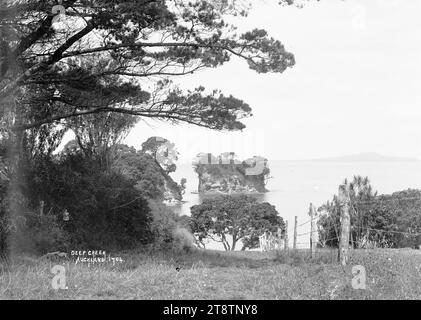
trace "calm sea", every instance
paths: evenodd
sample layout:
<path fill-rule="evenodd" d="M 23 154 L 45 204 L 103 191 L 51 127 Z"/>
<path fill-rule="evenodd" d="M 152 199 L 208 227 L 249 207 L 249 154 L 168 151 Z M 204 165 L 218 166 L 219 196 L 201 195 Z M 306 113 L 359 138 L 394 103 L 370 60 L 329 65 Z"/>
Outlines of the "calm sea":
<path fill-rule="evenodd" d="M 270 191 L 263 195 L 258 195 L 259 200 L 268 202 L 275 206 L 277 210 L 284 219 L 289 221 L 289 229 L 290 239 L 293 232 L 294 215 L 298 217 L 298 224 L 308 221 L 309 204 L 313 203 L 316 207 L 331 199 L 338 189 L 339 184 L 343 182 L 345 178 L 351 179 L 355 175 L 368 176 L 374 189 L 380 194 L 387 194 L 411 188 L 421 189 L 421 162 L 413 161 L 399 162 L 395 161 L 385 162 L 325 162 L 315 161 L 311 162 L 305 161 L 274 161 L 269 163 L 272 178 L 268 182 L 267 187 Z M 201 202 L 201 196 L 197 194 L 198 178 L 191 165 L 184 164 L 178 166 L 173 178 L 179 182 L 182 177 L 187 178 L 187 188 L 184 197 L 185 203 L 174 208 L 179 214 L 190 215 L 190 207 Z M 298 233 L 305 233 L 309 231 L 309 223 L 299 228 Z M 308 242 L 307 236 L 298 239 L 299 243 Z M 222 247 L 211 244 L 212 249 Z M 303 243 L 302 247 L 309 247 Z"/>

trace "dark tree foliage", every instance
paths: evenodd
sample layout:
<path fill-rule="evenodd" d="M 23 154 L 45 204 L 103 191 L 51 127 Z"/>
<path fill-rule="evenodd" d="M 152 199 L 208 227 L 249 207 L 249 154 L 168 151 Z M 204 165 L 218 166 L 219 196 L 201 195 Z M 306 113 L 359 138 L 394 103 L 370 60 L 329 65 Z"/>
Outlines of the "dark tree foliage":
<path fill-rule="evenodd" d="M 6 196 L 8 188 L 8 183 L 5 178 L 0 169 L 0 260 L 6 254 L 7 248 L 7 240 L 9 233 L 9 223 L 7 205 L 6 200 Z"/>
<path fill-rule="evenodd" d="M 402 247 L 416 247 L 421 244 L 421 217 L 420 213 L 421 209 L 421 190 L 409 190 L 397 192 L 390 195 L 378 195 L 373 189 L 368 179 L 357 176 L 350 182 L 346 181 L 342 186 L 349 190 L 350 198 L 351 234 L 352 246 L 364 245 L 364 243 L 371 242 L 379 246 L 399 248 Z M 338 243 L 338 235 L 340 235 L 340 205 L 336 195 L 330 203 L 329 201 L 319 208 L 320 215 L 318 220 L 319 236 L 319 241 L 322 246 L 328 246 L 337 247 Z"/>
<path fill-rule="evenodd" d="M 167 171 L 150 155 L 142 151 L 138 151 L 134 148 L 119 144 L 112 149 L 112 156 L 111 160 L 112 164 L 112 170 L 122 174 L 135 183 L 136 188 L 150 199 L 161 200 L 165 200 L 165 193 L 171 194 L 176 200 L 182 200 L 181 187 L 169 176 Z"/>
<path fill-rule="evenodd" d="M 392 247 L 419 247 L 421 243 L 421 190 L 416 190 L 411 189 L 403 191 L 397 192 L 390 195 L 382 195 L 377 198 L 371 209 L 371 214 L 372 218 L 369 227 L 373 229 L 377 229 L 384 230 L 384 232 L 379 232 L 371 231 L 377 238 L 386 240 Z"/>
<path fill-rule="evenodd" d="M 128 248 L 162 238 L 157 236 L 156 227 L 151 229 L 152 216 L 150 210 L 150 201 L 162 202 L 168 194 L 176 199 L 181 200 L 181 189 L 156 162 L 150 155 L 121 144 L 111 145 L 99 143 L 93 146 L 88 143 L 92 140 L 79 139 L 79 143 L 71 140 L 60 154 L 54 155 L 50 152 L 32 152 L 27 143 L 23 144 L 23 152 L 16 166 L 9 166 L 10 158 L 3 156 L 7 154 L 7 147 L 1 147 L 0 164 L 0 250 L 4 255 L 11 244 L 18 251 L 32 250 L 40 253 L 65 249 L 77 246 L 111 248 Z M 66 211 L 70 214 L 70 220 L 64 223 L 63 216 Z M 173 226 L 169 224 L 158 230 Z M 172 235 L 171 230 L 166 230 L 167 234 Z M 110 133 L 114 138 L 116 133 Z M 16 171 L 12 174 L 10 168 Z"/>
<path fill-rule="evenodd" d="M 209 91 L 201 86 L 185 91 L 174 85 L 174 79 L 208 68 L 219 67 L 234 58 L 243 59 L 251 69 L 259 73 L 281 73 L 295 64 L 294 56 L 277 40 L 270 37 L 266 31 L 257 29 L 241 34 L 228 22 L 230 16 L 247 14 L 248 6 L 242 7 L 237 0 L 195 1 L 177 0 L 62 0 L 66 15 L 56 16 L 51 12 L 56 1 L 26 0 L 0 0 L 0 248 L 5 247 L 10 234 L 19 234 L 22 224 L 53 235 L 62 227 L 61 213 L 68 209 L 71 219 L 65 226 L 74 243 L 128 245 L 148 241 L 147 225 L 149 220 L 146 198 L 162 198 L 162 185 L 175 189 L 179 186 L 157 171 L 171 172 L 175 167 L 161 168 L 151 164 L 150 157 L 117 145 L 139 118 L 150 118 L 178 123 L 183 122 L 218 130 L 240 130 L 244 128 L 242 119 L 251 116 L 251 107 L 239 98 L 224 94 L 218 90 Z M 68 145 L 64 154 L 58 158 L 53 154 L 68 129 L 76 133 L 76 141 Z M 41 206 L 55 218 L 51 219 L 38 215 Z M 279 2 L 289 4 L 290 0 Z"/>
<path fill-rule="evenodd" d="M 377 195 L 372 186 L 368 177 L 354 176 L 352 180 L 345 179 L 344 183 L 339 186 L 339 188 L 345 191 L 349 196 L 351 227 L 351 239 L 357 244 L 366 234 L 366 228 L 368 224 L 368 209 L 372 204 Z M 322 246 L 337 246 L 340 233 L 340 211 L 341 206 L 337 195 L 335 195 L 331 201 L 328 201 L 320 207 L 318 211 L 322 213 L 318 219 L 319 235 L 319 239 Z"/>
<path fill-rule="evenodd" d="M 65 15 L 56 18 L 52 12 L 53 2 L 30 0 L 23 1 L 2 0 L 0 16 L 0 92 L 1 118 L 13 129 L 28 129 L 51 123 L 63 123 L 67 119 L 85 115 L 112 112 L 177 122 L 185 122 L 219 130 L 236 130 L 244 128 L 241 118 L 251 116 L 251 108 L 243 101 L 232 96 L 227 96 L 218 91 L 206 92 L 202 86 L 185 92 L 173 85 L 171 78 L 187 75 L 203 69 L 218 67 L 236 57 L 245 60 L 251 69 L 259 73 L 281 73 L 295 64 L 294 56 L 285 49 L 281 42 L 270 37 L 265 30 L 255 29 L 242 34 L 236 33 L 236 27 L 227 21 L 229 16 L 247 14 L 248 6 L 239 6 L 239 1 L 229 0 L 208 1 L 204 0 L 187 1 L 183 0 L 64 0 Z M 280 1 L 286 4 L 293 1 Z"/>
<path fill-rule="evenodd" d="M 179 152 L 175 148 L 175 144 L 164 138 L 160 137 L 149 137 L 142 145 L 142 152 L 151 155 L 153 158 L 165 171 L 168 174 L 172 172 L 175 172 L 176 168 L 176 164 L 175 163 L 178 159 Z"/>
<path fill-rule="evenodd" d="M 118 114 L 108 112 L 94 115 L 89 115 L 73 118 L 67 121 L 66 127 L 74 132 L 76 141 L 80 150 L 84 152 L 88 156 L 92 155 L 97 156 L 106 156 L 111 154 L 110 151 L 115 145 L 120 144 L 123 139 L 125 138 L 136 122 L 135 117 L 130 115 Z"/>
<path fill-rule="evenodd" d="M 30 207 L 36 208 L 41 198 L 44 202 L 44 212 L 57 217 L 63 229 L 70 237 L 70 245 L 74 248 L 86 247 L 110 249 L 129 248 L 152 241 L 149 226 L 152 220 L 147 201 L 147 196 L 135 188 L 135 183 L 119 173 L 101 170 L 100 161 L 86 157 L 82 154 L 71 154 L 60 157 L 57 161 L 49 159 L 39 159 L 28 175 L 27 198 L 31 200 Z M 69 214 L 69 221 L 63 221 L 63 215 L 66 210 Z"/>
<path fill-rule="evenodd" d="M 191 207 L 191 215 L 190 226 L 199 244 L 203 245 L 203 241 L 207 238 L 222 243 L 226 250 L 235 250 L 238 241 L 243 241 L 243 251 L 247 248 L 256 248 L 259 244 L 259 236 L 268 231 L 272 232 L 277 231 L 279 227 L 284 233 L 285 225 L 283 219 L 279 215 L 274 206 L 267 203 L 258 203 L 255 197 L 243 195 L 237 196 L 224 196 L 204 200 L 202 204 Z M 232 239 L 230 242 L 228 236 Z"/>

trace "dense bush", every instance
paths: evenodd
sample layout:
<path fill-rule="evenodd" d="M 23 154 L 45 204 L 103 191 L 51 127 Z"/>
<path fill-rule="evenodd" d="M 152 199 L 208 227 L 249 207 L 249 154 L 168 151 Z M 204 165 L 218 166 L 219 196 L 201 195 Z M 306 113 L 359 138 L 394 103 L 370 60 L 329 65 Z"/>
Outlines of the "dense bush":
<path fill-rule="evenodd" d="M 27 163 L 20 177 L 19 188 L 13 189 L 1 188 L 0 248 L 4 253 L 9 247 L 16 251 L 35 251 L 42 254 L 51 251 L 87 248 L 108 250 L 113 249 L 127 249 L 151 242 L 153 238 L 150 228 L 152 217 L 146 198 L 135 186 L 135 182 L 121 174 L 102 168 L 100 160 L 87 158 L 82 154 L 69 154 L 59 157 L 39 157 L 32 159 L 30 164 Z M 11 203 L 14 197 L 20 197 L 18 208 Z M 64 219 L 67 212 L 69 220 Z M 41 209 L 41 198 L 43 203 Z"/>
<path fill-rule="evenodd" d="M 7 255 L 8 245 L 8 237 L 10 233 L 10 223 L 8 215 L 7 204 L 7 192 L 9 188 L 9 182 L 6 176 L 6 165 L 3 159 L 5 158 L 6 151 L 0 143 L 0 259 Z"/>
<path fill-rule="evenodd" d="M 155 245 L 160 249 L 177 249 L 188 250 L 192 248 L 194 242 L 194 238 L 189 229 L 188 221 L 186 221 L 186 216 L 180 217 L 165 205 L 159 202 L 150 200 L 148 205 L 151 209 L 153 220 L 151 224 L 151 231 L 153 235 Z"/>
<path fill-rule="evenodd" d="M 33 213 L 27 213 L 24 218 L 23 223 L 19 224 L 18 228 L 11 236 L 13 240 L 12 245 L 14 251 L 23 251 L 43 254 L 54 251 L 65 251 L 69 250 L 70 240 L 70 236 L 63 228 L 63 223 L 60 222 L 57 216 L 51 215 L 40 216 L 40 215 Z"/>
<path fill-rule="evenodd" d="M 70 245 L 104 249 L 117 248 L 127 248 L 150 242 L 152 237 L 148 227 L 152 220 L 146 197 L 135 188 L 135 183 L 119 173 L 101 169 L 99 161 L 86 158 L 81 154 L 69 154 L 57 161 L 44 160 L 38 162 L 38 166 L 33 170 L 29 185 L 30 190 L 38 190 L 30 195 L 36 206 L 36 199 L 44 199 L 46 208 L 50 208 L 54 215 L 63 221 L 63 215 L 66 210 L 69 214 L 69 221 L 63 223 L 63 229 L 70 234 Z"/>
<path fill-rule="evenodd" d="M 141 151 L 137 151 L 135 148 L 120 144 L 115 146 L 114 146 L 111 152 L 113 154 L 112 169 L 114 171 L 122 174 L 129 179 L 135 182 L 136 188 L 142 192 L 148 199 L 165 200 L 166 194 L 175 199 L 180 200 L 182 199 L 181 191 L 181 186 L 178 185 L 152 156 Z"/>
<path fill-rule="evenodd" d="M 177 216 L 167 207 L 163 204 L 156 201 L 150 200 L 149 202 L 149 206 L 151 209 L 153 220 L 151 224 L 151 231 L 153 235 L 156 244 L 161 247 L 166 247 L 170 245 L 173 241 L 173 233 L 177 226 Z"/>
<path fill-rule="evenodd" d="M 61 153 L 54 155 L 50 152 L 29 152 L 30 147 L 18 157 L 16 162 L 12 165 L 14 172 L 12 181 L 4 179 L 4 170 L 0 170 L 0 251 L 4 256 L 9 249 L 14 252 L 31 251 L 41 254 L 53 251 L 65 251 L 88 248 L 109 250 L 131 249 L 141 245 L 155 243 L 161 248 L 190 247 L 193 241 L 190 233 L 178 223 L 178 217 L 162 203 L 166 196 L 172 196 L 176 199 L 181 199 L 181 189 L 151 156 L 124 145 L 117 144 L 103 153 L 87 152 L 88 146 L 81 146 L 74 142 L 67 144 Z"/>
<path fill-rule="evenodd" d="M 7 239 L 8 241 L 9 231 L 9 222 L 4 208 L 0 203 L 0 259 L 4 258 L 7 254 L 8 244 Z M 0 196 L 4 196 L 2 195 L 0 195 Z"/>
<path fill-rule="evenodd" d="M 352 181 L 346 181 L 340 186 L 346 189 L 350 195 L 349 208 L 350 212 L 351 238 L 352 244 L 356 247 L 391 247 L 395 248 L 410 247 L 418 247 L 421 243 L 421 215 L 419 214 L 421 209 L 421 190 L 409 190 L 397 192 L 390 195 L 378 195 L 373 189 L 368 178 L 363 178 L 359 176 L 355 176 Z M 318 221 L 319 242 L 321 246 L 338 247 L 338 237 L 340 234 L 340 221 L 341 205 L 336 195 L 331 202 L 327 202 L 319 208 L 320 215 Z"/>

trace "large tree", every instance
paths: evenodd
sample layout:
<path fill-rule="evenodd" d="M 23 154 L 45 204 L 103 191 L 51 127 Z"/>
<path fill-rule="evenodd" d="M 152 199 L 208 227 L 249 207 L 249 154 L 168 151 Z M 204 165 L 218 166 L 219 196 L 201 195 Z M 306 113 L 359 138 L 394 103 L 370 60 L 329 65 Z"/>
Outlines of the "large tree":
<path fill-rule="evenodd" d="M 283 233 L 285 229 L 285 225 L 283 219 L 279 215 L 274 206 L 267 203 L 258 203 L 255 197 L 244 195 L 240 196 L 225 196 L 214 198 L 205 199 L 202 204 L 191 207 L 191 229 L 195 236 L 198 243 L 203 245 L 205 239 L 209 238 L 222 244 L 226 250 L 230 250 L 234 251 L 238 242 L 241 241 L 243 244 L 242 250 L 259 247 L 259 236 L 267 231 L 272 232 L 277 231 L 279 227 Z"/>
<path fill-rule="evenodd" d="M 190 74 L 206 68 L 218 67 L 236 57 L 244 59 L 252 70 L 261 73 L 275 72 L 280 73 L 295 63 L 293 55 L 285 49 L 281 42 L 268 36 L 265 30 L 255 29 L 239 35 L 234 25 L 227 22 L 232 15 L 247 15 L 247 7 L 238 4 L 242 1 L 228 0 L 209 1 L 205 0 L 188 1 L 184 0 L 63 0 L 65 14 L 57 18 L 51 11 L 55 2 L 35 0 L 18 1 L 14 0 L 2 0 L 0 11 L 0 113 L 2 121 L 10 128 L 17 129 L 37 128 L 44 124 L 61 123 L 67 119 L 90 114 L 113 112 L 176 122 L 184 122 L 219 130 L 235 130 L 245 128 L 240 119 L 251 115 L 251 108 L 245 102 L 232 96 L 226 96 L 216 90 L 208 93 L 202 86 L 186 92 L 173 85 L 171 78 Z M 293 1 L 280 1 L 288 4 Z"/>
<path fill-rule="evenodd" d="M 175 163 L 178 159 L 179 152 L 175 149 L 175 144 L 164 138 L 160 137 L 149 137 L 142 145 L 142 152 L 151 155 L 154 160 L 162 167 L 167 174 L 175 172 L 176 168 L 176 164 Z"/>
<path fill-rule="evenodd" d="M 295 64 L 294 56 L 285 49 L 281 42 L 268 36 L 266 31 L 257 29 L 241 34 L 237 32 L 235 26 L 228 22 L 233 15 L 246 15 L 248 9 L 238 5 L 239 0 L 62 0 L 65 14 L 58 16 L 53 13 L 53 8 L 59 1 L 29 0 L 0 0 L 0 166 L 2 190 L 7 190 L 7 196 L 1 196 L 3 210 L 0 219 L 26 212 L 24 205 L 25 188 L 33 182 L 25 169 L 37 164 L 36 157 L 51 156 L 61 141 L 66 130 L 72 129 L 75 133 L 79 146 L 97 153 L 117 142 L 133 124 L 133 117 L 165 120 L 174 123 L 183 122 L 218 130 L 240 130 L 244 128 L 242 119 L 251 115 L 251 107 L 242 100 L 217 90 L 209 91 L 200 86 L 186 91 L 174 85 L 174 79 L 208 68 L 219 67 L 234 57 L 245 60 L 251 69 L 260 73 L 281 73 Z M 138 159 L 137 155 L 129 155 L 130 159 Z"/>

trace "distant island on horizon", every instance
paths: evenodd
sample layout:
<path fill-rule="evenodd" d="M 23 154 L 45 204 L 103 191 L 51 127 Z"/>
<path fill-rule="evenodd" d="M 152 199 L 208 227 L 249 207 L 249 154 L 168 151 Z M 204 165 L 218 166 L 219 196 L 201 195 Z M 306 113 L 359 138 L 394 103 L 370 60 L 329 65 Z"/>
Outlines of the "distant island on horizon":
<path fill-rule="evenodd" d="M 360 152 L 362 153 L 333 157 L 328 157 L 308 159 L 267 159 L 270 167 L 270 163 L 277 162 L 337 162 L 341 163 L 364 162 L 421 162 L 421 159 L 408 157 L 402 157 L 388 156 L 373 152 Z M 179 166 L 187 165 L 191 165 L 193 163 L 186 161 L 188 160 L 184 159 L 179 162 Z"/>
<path fill-rule="evenodd" d="M 403 157 L 387 156 L 377 153 L 373 152 L 363 152 L 361 153 L 334 157 L 316 158 L 312 159 L 296 160 L 271 160 L 274 161 L 298 161 L 303 162 L 301 161 L 310 162 L 417 162 L 421 161 L 421 159 L 407 157 Z"/>

